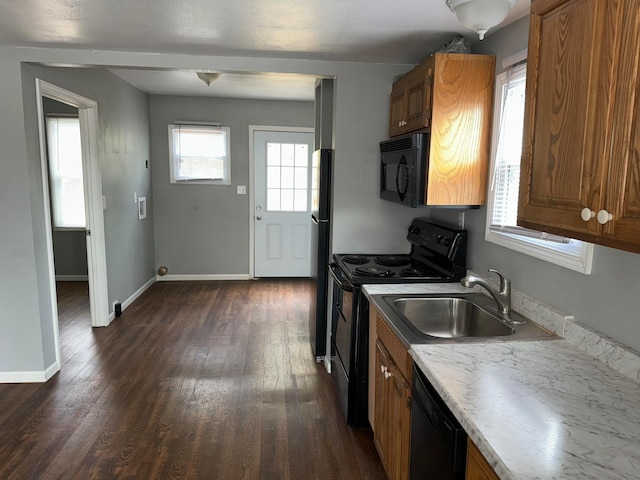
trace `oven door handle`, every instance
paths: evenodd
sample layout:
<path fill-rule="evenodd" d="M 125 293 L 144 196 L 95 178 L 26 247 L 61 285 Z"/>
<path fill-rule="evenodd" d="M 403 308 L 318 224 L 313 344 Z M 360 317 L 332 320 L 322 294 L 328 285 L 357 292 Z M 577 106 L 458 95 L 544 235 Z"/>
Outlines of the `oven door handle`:
<path fill-rule="evenodd" d="M 335 270 L 340 268 L 333 262 L 328 265 L 329 272 L 338 286 L 343 290 L 349 292 L 353 292 L 354 288 L 352 284 L 346 279 L 347 283 L 343 283 L 338 277 Z"/>

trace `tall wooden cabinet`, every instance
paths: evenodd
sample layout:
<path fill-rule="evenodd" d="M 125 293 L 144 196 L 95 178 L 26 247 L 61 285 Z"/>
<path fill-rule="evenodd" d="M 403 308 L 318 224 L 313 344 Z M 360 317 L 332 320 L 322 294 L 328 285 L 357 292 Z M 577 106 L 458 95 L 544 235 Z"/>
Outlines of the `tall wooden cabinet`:
<path fill-rule="evenodd" d="M 526 107 L 518 221 L 518 225 L 633 251 L 640 252 L 640 5 L 637 0 L 532 0 L 528 53 Z"/>
<path fill-rule="evenodd" d="M 407 480 L 409 473 L 410 435 L 411 421 L 411 408 L 410 404 L 413 361 L 406 349 L 378 314 L 376 322 L 376 329 L 377 335 L 375 361 L 375 388 L 374 441 L 389 480 Z"/>

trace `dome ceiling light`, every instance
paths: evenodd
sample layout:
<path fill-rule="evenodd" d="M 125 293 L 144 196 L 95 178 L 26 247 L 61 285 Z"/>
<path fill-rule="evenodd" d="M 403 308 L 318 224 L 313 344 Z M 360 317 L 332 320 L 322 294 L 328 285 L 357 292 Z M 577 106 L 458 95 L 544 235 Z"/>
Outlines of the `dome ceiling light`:
<path fill-rule="evenodd" d="M 209 86 L 209 85 L 220 77 L 220 73 L 216 72 L 197 72 L 197 74 L 198 78 L 202 80 L 204 82 Z"/>
<path fill-rule="evenodd" d="M 486 32 L 492 27 L 497 25 L 505 19 L 517 0 L 446 0 L 446 4 L 456 15 L 460 23 L 464 26 L 475 31 L 479 35 L 479 39 L 483 40 Z"/>

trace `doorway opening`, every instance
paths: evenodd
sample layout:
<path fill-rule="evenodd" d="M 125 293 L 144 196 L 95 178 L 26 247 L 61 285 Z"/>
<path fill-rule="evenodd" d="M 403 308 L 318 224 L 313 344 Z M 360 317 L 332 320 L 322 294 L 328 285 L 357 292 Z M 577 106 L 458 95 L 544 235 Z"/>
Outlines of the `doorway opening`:
<path fill-rule="evenodd" d="M 58 370 L 61 364 L 60 355 L 56 282 L 55 273 L 53 229 L 51 193 L 51 181 L 48 154 L 45 99 L 50 99 L 77 111 L 81 149 L 82 182 L 85 216 L 84 228 L 80 227 L 79 231 L 85 235 L 87 270 L 91 323 L 91 327 L 108 326 L 109 318 L 104 231 L 104 221 L 101 179 L 97 156 L 97 102 L 36 78 L 36 89 L 41 168 L 48 261 L 48 272 L 52 319 L 54 323 L 56 357 Z"/>

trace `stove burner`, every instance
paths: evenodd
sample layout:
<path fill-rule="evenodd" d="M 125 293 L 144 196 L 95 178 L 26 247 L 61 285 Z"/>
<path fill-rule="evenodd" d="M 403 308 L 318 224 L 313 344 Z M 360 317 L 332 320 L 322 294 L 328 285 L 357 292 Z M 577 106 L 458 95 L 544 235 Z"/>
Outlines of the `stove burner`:
<path fill-rule="evenodd" d="M 386 255 L 382 256 L 377 256 L 375 259 L 376 263 L 386 266 L 397 266 L 406 265 L 410 263 L 410 257 L 406 255 Z"/>
<path fill-rule="evenodd" d="M 354 270 L 358 274 L 368 276 L 373 276 L 382 277 L 391 276 L 394 274 L 391 270 L 379 267 L 374 266 L 370 267 L 365 268 L 359 267 Z"/>
<path fill-rule="evenodd" d="M 437 275 L 432 271 L 416 267 L 410 267 L 400 270 L 400 276 L 407 277 L 436 277 Z"/>
<path fill-rule="evenodd" d="M 366 263 L 369 261 L 368 257 L 361 255 L 346 255 L 342 258 L 345 263 L 352 264 L 361 265 Z"/>

